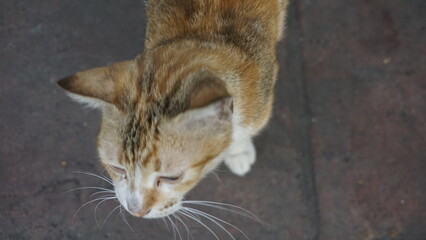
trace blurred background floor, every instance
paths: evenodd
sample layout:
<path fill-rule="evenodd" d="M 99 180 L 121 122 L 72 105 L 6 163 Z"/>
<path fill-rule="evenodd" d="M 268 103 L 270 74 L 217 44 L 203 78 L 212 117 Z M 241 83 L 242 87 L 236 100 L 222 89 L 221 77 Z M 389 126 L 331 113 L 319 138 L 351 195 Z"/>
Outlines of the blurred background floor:
<path fill-rule="evenodd" d="M 218 174 L 219 178 L 211 175 L 189 194 L 188 199 L 217 201 L 239 205 L 253 212 L 264 221 L 263 225 L 232 213 L 203 209 L 241 228 L 252 240 L 426 240 L 426 0 L 294 0 L 290 7 L 286 39 L 279 45 L 280 73 L 276 88 L 276 101 L 274 115 L 268 127 L 256 139 L 258 160 L 252 171 L 244 178 L 235 177 L 223 166 Z M 134 57 L 142 49 L 145 21 L 143 0 L 82 0 L 66 1 L 44 0 L 7 0 L 0 2 L 0 164 L 0 239 L 173 239 L 173 231 L 169 231 L 160 220 L 144 220 L 126 217 L 134 232 L 114 212 L 100 231 L 94 219 L 95 203 L 84 207 L 73 217 L 78 208 L 90 199 L 93 191 L 85 190 L 62 194 L 72 188 L 88 186 L 107 186 L 93 177 L 70 173 L 77 171 L 103 173 L 96 156 L 96 136 L 100 115 L 71 102 L 55 84 L 56 80 L 77 71 L 109 64 Z M 100 226 L 117 203 L 105 202 L 96 209 Z M 194 239 L 216 239 L 210 232 L 198 225 L 190 223 Z M 210 223 L 221 239 L 231 239 L 224 231 Z M 224 225 L 238 239 L 245 239 L 237 230 Z M 185 239 L 187 230 L 181 227 Z"/>

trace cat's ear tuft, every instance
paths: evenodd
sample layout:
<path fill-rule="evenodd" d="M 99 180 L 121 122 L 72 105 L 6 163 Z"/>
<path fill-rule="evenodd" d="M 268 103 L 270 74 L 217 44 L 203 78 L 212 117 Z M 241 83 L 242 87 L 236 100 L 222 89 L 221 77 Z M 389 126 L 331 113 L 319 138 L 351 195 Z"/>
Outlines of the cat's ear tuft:
<path fill-rule="evenodd" d="M 65 89 L 74 100 L 86 104 L 91 107 L 98 108 L 105 104 L 112 104 L 121 109 L 123 104 L 121 100 L 125 84 L 131 79 L 136 68 L 135 65 L 135 61 L 126 61 L 113 64 L 109 66 L 92 69 L 80 72 L 68 77 L 62 79 L 58 81 L 58 85 Z"/>

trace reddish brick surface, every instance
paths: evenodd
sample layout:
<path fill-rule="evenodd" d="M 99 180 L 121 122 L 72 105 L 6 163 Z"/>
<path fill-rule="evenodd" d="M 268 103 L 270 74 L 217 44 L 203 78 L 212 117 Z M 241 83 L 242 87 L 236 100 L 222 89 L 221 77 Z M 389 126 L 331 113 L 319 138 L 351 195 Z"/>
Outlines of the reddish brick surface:
<path fill-rule="evenodd" d="M 335 1 L 303 1 L 299 4 L 304 62 L 304 74 L 311 113 L 311 131 L 320 217 L 320 239 L 426 239 L 426 127 L 425 123 L 426 107 L 426 1 Z"/>
<path fill-rule="evenodd" d="M 212 175 L 204 180 L 187 198 L 225 202 L 247 208 L 265 221 L 263 225 L 234 214 L 205 209 L 242 229 L 250 239 L 263 240 L 426 240 L 426 232 L 426 67 L 426 2 L 422 0 L 346 0 L 294 0 L 290 8 L 287 37 L 279 46 L 280 77 L 277 83 L 274 115 L 268 127 L 256 138 L 258 161 L 250 174 L 243 178 L 234 177 L 224 166 L 218 173 L 219 179 Z M 99 115 L 72 103 L 56 85 L 56 80 L 73 72 L 134 57 L 142 48 L 145 21 L 142 1 L 130 0 L 101 1 L 8 0 L 0 2 L 0 180 L 0 239 L 174 239 L 173 232 L 167 230 L 161 220 L 143 220 L 126 216 L 135 233 L 114 213 L 100 230 L 94 219 L 95 203 L 84 207 L 73 217 L 80 206 L 91 199 L 89 189 L 62 194 L 71 188 L 89 186 L 108 186 L 94 178 L 71 173 L 78 170 L 103 173 L 97 162 L 95 146 Z M 112 201 L 98 206 L 97 211 L 100 226 L 117 203 Z M 195 239 L 215 239 L 213 235 L 199 225 L 190 224 Z M 217 226 L 214 230 L 221 239 L 231 239 Z M 244 239 L 235 228 L 224 226 L 239 239 Z M 188 237 L 182 227 L 182 239 Z"/>

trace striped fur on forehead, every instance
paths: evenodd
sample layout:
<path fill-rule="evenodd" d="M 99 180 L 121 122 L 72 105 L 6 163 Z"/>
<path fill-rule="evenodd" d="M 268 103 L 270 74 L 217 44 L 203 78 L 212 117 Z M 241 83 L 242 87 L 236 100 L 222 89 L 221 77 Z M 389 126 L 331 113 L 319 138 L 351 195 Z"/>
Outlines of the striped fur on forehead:
<path fill-rule="evenodd" d="M 124 135 L 123 142 L 124 153 L 125 155 L 124 159 L 127 164 L 135 165 L 140 164 L 141 160 L 143 162 L 146 157 L 151 151 L 155 150 L 155 145 L 158 140 L 159 131 L 158 128 L 159 121 L 161 114 L 155 107 L 147 107 L 154 104 L 150 103 L 149 104 L 141 102 L 142 103 L 137 104 L 131 115 L 128 119 L 127 125 L 124 130 L 123 135 Z"/>

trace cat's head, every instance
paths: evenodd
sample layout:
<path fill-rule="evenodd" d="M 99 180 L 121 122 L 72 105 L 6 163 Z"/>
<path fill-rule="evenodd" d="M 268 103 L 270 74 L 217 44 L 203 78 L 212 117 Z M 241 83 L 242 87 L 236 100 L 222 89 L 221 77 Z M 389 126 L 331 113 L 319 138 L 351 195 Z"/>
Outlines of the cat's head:
<path fill-rule="evenodd" d="M 111 66 L 84 71 L 59 81 L 59 85 L 65 89 L 72 98 L 102 111 L 102 122 L 98 140 L 98 150 L 101 162 L 113 180 L 116 194 L 120 202 L 128 212 L 135 216 L 149 218 L 156 218 L 166 216 L 179 210 L 183 198 L 205 175 L 219 164 L 231 140 L 232 130 L 232 100 L 222 80 L 208 69 L 201 67 L 184 70 L 185 62 L 181 59 L 175 63 L 169 62 L 169 69 L 155 65 L 155 59 L 148 62 L 141 57 L 135 60 L 113 64 Z"/>

